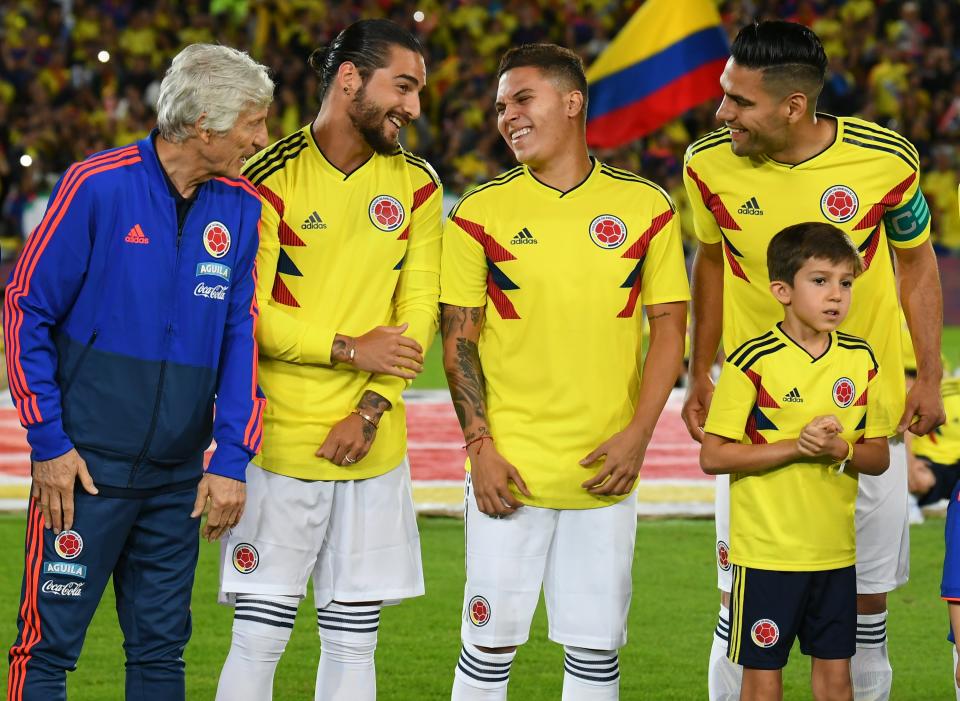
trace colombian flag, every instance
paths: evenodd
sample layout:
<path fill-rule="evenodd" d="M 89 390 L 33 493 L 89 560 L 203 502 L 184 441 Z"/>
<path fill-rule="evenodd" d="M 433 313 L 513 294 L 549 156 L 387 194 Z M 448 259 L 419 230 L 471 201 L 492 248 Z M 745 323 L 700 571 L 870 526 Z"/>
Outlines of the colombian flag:
<path fill-rule="evenodd" d="M 593 147 L 615 147 L 639 138 L 700 103 L 721 94 L 718 80 L 729 54 L 729 47 L 715 3 L 711 0 L 647 0 L 638 10 L 586 73 L 590 87 L 587 130 L 587 141 Z"/>

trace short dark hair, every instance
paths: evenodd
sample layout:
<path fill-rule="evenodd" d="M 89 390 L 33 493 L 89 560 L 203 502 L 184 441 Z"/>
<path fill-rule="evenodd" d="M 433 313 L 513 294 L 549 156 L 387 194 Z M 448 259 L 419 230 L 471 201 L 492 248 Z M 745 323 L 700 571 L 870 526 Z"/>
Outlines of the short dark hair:
<path fill-rule="evenodd" d="M 731 56 L 739 66 L 763 71 L 763 83 L 771 92 L 785 94 L 796 91 L 804 92 L 814 102 L 822 89 L 827 65 L 827 57 L 819 37 L 807 27 L 801 24 L 783 21 L 765 21 L 742 27 L 731 47 Z"/>
<path fill-rule="evenodd" d="M 403 27 L 389 20 L 383 19 L 366 19 L 355 22 L 340 32 L 329 46 L 315 49 L 309 56 L 308 63 L 316 72 L 321 84 L 320 96 L 325 96 L 336 75 L 339 68 L 344 62 L 352 62 L 357 68 L 364 83 L 374 71 L 387 65 L 391 47 L 398 46 L 423 55 L 424 51 L 420 41 Z"/>
<path fill-rule="evenodd" d="M 498 79 L 509 70 L 516 68 L 530 66 L 538 68 L 550 77 L 559 81 L 567 87 L 581 92 L 584 99 L 583 113 L 585 117 L 588 94 L 588 87 L 582 60 L 575 52 L 555 44 L 545 43 L 523 44 L 508 50 L 501 59 L 497 73 Z"/>
<path fill-rule="evenodd" d="M 786 227 L 773 237 L 767 249 L 767 267 L 770 281 L 778 281 L 793 285 L 796 274 L 807 261 L 814 258 L 827 260 L 835 264 L 850 263 L 856 276 L 863 272 L 863 263 L 857 248 L 847 234 L 833 225 L 822 222 L 807 222 Z"/>

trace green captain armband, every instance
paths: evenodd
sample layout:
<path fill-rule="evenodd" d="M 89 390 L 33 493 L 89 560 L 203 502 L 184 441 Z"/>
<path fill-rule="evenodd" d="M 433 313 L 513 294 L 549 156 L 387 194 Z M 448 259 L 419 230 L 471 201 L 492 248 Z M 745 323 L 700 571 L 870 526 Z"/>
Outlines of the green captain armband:
<path fill-rule="evenodd" d="M 888 210 L 883 218 L 888 239 L 895 244 L 901 244 L 908 243 L 921 235 L 926 229 L 930 221 L 930 211 L 927 203 L 919 187 L 908 202 L 895 209 Z"/>

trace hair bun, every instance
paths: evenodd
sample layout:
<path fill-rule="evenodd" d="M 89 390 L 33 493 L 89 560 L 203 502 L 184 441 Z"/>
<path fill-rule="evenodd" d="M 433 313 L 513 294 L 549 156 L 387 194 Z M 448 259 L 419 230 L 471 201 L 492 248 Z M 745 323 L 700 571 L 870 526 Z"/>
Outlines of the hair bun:
<path fill-rule="evenodd" d="M 312 69 L 318 73 L 322 71 L 325 62 L 330 51 L 330 47 L 320 47 L 313 50 L 308 58 L 308 64 Z"/>

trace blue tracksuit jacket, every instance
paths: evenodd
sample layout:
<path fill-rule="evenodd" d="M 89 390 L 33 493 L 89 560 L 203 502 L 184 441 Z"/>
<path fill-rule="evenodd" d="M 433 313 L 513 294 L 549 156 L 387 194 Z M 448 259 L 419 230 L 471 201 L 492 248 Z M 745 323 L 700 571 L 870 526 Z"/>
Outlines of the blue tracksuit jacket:
<path fill-rule="evenodd" d="M 213 435 L 218 445 L 208 471 L 243 481 L 248 460 L 258 450 L 265 399 L 257 386 L 255 265 L 261 204 L 258 195 L 246 179 L 215 178 L 202 184 L 181 228 L 151 136 L 141 141 L 96 155 L 69 168 L 53 191 L 44 220 L 30 236 L 6 288 L 4 331 L 10 389 L 36 461 L 54 458 L 76 447 L 86 461 L 95 484 L 142 491 L 180 484 L 201 476 L 203 455 Z"/>

